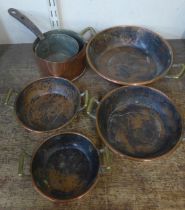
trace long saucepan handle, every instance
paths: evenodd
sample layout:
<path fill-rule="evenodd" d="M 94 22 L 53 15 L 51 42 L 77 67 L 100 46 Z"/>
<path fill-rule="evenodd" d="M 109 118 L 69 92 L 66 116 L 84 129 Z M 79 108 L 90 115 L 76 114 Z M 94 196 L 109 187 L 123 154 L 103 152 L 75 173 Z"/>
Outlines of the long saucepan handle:
<path fill-rule="evenodd" d="M 16 9 L 12 8 L 10 8 L 9 10 L 8 8 L 8 13 L 20 22 L 25 26 L 31 31 L 38 37 L 39 37 L 40 40 L 43 40 L 45 38 L 43 34 L 37 26 L 28 18 Z"/>

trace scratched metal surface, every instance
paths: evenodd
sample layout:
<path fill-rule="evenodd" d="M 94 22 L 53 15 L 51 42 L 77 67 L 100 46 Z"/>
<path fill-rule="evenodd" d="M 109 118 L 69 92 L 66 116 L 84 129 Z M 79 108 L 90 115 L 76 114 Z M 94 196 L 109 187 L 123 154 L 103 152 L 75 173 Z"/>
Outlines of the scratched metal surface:
<path fill-rule="evenodd" d="M 50 202 L 43 198 L 33 189 L 29 172 L 30 157 L 26 159 L 25 170 L 25 177 L 18 177 L 17 172 L 17 166 L 19 155 L 22 149 L 31 154 L 46 137 L 53 134 L 37 134 L 27 131 L 20 126 L 17 122 L 12 107 L 3 105 L 4 97 L 10 87 L 19 92 L 25 85 L 39 77 L 38 68 L 33 57 L 30 43 L 23 45 L 1 45 L 0 48 L 0 141 L 0 210 L 50 210 L 54 209 L 57 210 L 61 209 L 66 210 L 147 210 L 185 210 L 185 142 L 183 142 L 171 156 L 151 162 L 135 162 L 113 155 L 110 165 L 112 169 L 110 173 L 100 175 L 98 182 L 94 189 L 86 196 L 80 200 L 63 205 Z M 160 89 L 170 97 L 181 112 L 183 120 L 185 117 L 185 77 L 179 80 L 163 79 L 150 86 Z M 89 93 L 99 98 L 109 91 L 118 86 L 108 82 L 96 75 L 92 70 L 88 69 L 82 78 L 75 82 L 81 91 L 87 89 L 91 92 Z M 58 132 L 65 131 L 75 131 L 86 135 L 95 143 L 99 144 L 100 140 L 97 135 L 94 121 L 83 112 L 79 114 L 72 123 Z M 170 42 L 173 47 L 175 58 L 175 63 L 181 63 L 185 62 L 185 42 L 182 40 L 174 40 Z M 13 104 L 15 96 L 10 99 L 10 104 Z"/>

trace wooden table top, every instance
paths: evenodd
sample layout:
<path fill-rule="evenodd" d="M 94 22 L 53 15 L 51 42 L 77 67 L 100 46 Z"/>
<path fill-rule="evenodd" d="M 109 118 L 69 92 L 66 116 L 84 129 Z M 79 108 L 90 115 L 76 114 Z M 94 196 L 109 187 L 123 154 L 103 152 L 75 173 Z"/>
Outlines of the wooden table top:
<path fill-rule="evenodd" d="M 110 164 L 112 170 L 108 173 L 100 175 L 97 184 L 93 190 L 82 199 L 66 204 L 59 204 L 53 203 L 40 196 L 33 188 L 30 175 L 29 176 L 30 158 L 25 159 L 25 177 L 19 177 L 17 173 L 19 155 L 24 148 L 31 155 L 41 142 L 54 133 L 44 134 L 38 134 L 27 131 L 17 123 L 13 108 L 3 104 L 7 91 L 11 88 L 19 92 L 26 84 L 39 78 L 38 68 L 33 57 L 31 44 L 20 44 L 16 45 L 0 45 L 0 144 L 0 210 L 56 210 L 60 209 L 65 210 L 160 210 L 185 210 L 185 142 L 182 142 L 178 148 L 170 156 L 150 162 L 137 162 L 122 158 L 113 154 Z M 169 96 L 180 111 L 184 120 L 185 118 L 185 76 L 178 80 L 168 79 L 164 78 L 151 85 L 152 86 L 162 91 Z M 118 86 L 102 79 L 98 75 L 88 68 L 86 72 L 81 78 L 74 82 L 81 91 L 88 89 L 91 95 L 100 98 L 108 92 Z M 94 143 L 98 144 L 100 140 L 96 132 L 95 122 L 87 116 L 86 112 L 81 112 L 71 124 L 57 132 L 68 131 L 75 131 L 84 134 L 91 139 Z M 185 63 L 185 40 L 169 40 L 174 52 L 174 63 Z M 15 94 L 10 99 L 10 106 L 15 101 Z M 183 137 L 185 137 L 185 133 L 183 132 Z"/>

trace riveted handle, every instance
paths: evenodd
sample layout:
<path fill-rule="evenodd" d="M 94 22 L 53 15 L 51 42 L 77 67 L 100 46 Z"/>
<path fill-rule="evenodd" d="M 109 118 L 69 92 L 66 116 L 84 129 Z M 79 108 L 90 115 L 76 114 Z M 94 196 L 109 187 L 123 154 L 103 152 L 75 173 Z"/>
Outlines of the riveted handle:
<path fill-rule="evenodd" d="M 28 18 L 19 11 L 17 9 L 11 8 L 9 10 L 8 8 L 8 13 L 20 22 L 25 26 L 37 36 L 41 40 L 45 39 L 44 35 L 43 34 L 37 26 Z"/>
<path fill-rule="evenodd" d="M 172 68 L 179 68 L 179 72 L 178 73 L 174 75 L 168 74 L 164 77 L 166 78 L 173 79 L 179 79 L 184 75 L 185 71 L 185 64 L 174 64 L 173 63 Z"/>
<path fill-rule="evenodd" d="M 94 119 L 96 119 L 96 117 L 93 113 L 92 115 L 93 108 L 95 104 L 98 106 L 100 102 L 96 99 L 93 97 L 92 97 L 89 102 L 87 109 L 87 111 L 86 111 L 89 116 Z"/>
<path fill-rule="evenodd" d="M 88 27 L 84 29 L 79 33 L 82 37 L 83 36 L 88 32 L 90 32 L 91 35 L 89 39 L 92 37 L 96 35 L 96 30 L 92 27 Z"/>
<path fill-rule="evenodd" d="M 89 99 L 89 95 L 88 90 L 85 90 L 84 92 L 80 94 L 81 99 L 84 98 L 84 104 L 82 106 L 79 111 L 81 111 L 85 109 L 86 109 L 86 108 L 88 104 Z"/>

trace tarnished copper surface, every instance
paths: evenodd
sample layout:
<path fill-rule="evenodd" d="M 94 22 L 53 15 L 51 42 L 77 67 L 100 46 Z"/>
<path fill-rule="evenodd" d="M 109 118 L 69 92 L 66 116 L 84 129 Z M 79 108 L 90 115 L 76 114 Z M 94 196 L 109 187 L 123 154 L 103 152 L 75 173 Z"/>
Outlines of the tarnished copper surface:
<path fill-rule="evenodd" d="M 182 121 L 181 116 L 168 97 L 158 90 L 152 88 L 140 86 L 127 86 L 125 87 L 117 88 L 105 96 L 98 106 L 96 124 L 99 135 L 107 146 L 114 152 L 124 157 L 127 157 L 134 160 L 149 160 L 163 156 L 175 149 L 179 143 L 182 131 Z"/>
<path fill-rule="evenodd" d="M 35 81 L 30 84 L 23 89 L 18 96 L 15 105 L 15 111 L 18 119 L 25 128 L 33 131 L 42 132 L 54 130 L 60 128 L 64 126 L 71 121 L 80 109 L 81 97 L 78 88 L 69 81 L 62 78 L 56 77 L 47 77 Z"/>
<path fill-rule="evenodd" d="M 58 190 L 62 190 L 63 192 L 68 193 L 68 192 L 77 190 L 82 187 L 81 186 L 82 183 L 80 179 L 76 174 L 64 175 L 59 172 L 55 169 L 51 169 L 53 170 L 48 170 L 48 178 L 51 188 Z"/>
<path fill-rule="evenodd" d="M 86 53 L 88 62 L 91 68 L 103 78 L 112 82 L 123 85 L 149 84 L 163 77 L 167 72 L 171 66 L 173 61 L 173 55 L 172 50 L 169 44 L 162 37 L 155 33 L 147 29 L 139 27 L 133 26 L 119 26 L 104 30 L 91 39 L 87 46 Z"/>
<path fill-rule="evenodd" d="M 40 145 L 36 151 L 33 157 L 31 165 L 31 169 L 32 179 L 35 189 L 43 196 L 48 199 L 52 201 L 63 202 L 67 202 L 76 199 L 80 198 L 90 191 L 96 183 L 97 181 L 99 169 L 99 156 L 96 148 L 92 142 L 86 137 L 78 133 L 70 132 L 65 132 L 49 138 Z"/>
<path fill-rule="evenodd" d="M 44 33 L 46 37 L 51 35 L 52 34 L 58 34 L 63 33 L 75 38 L 79 45 L 79 50 L 78 54 L 77 54 L 63 62 L 56 62 L 48 61 L 47 59 L 43 59 L 36 54 L 36 46 L 39 41 L 38 37 L 35 41 L 33 45 L 33 51 L 35 55 L 36 60 L 39 66 L 40 70 L 42 76 L 53 76 L 62 77 L 70 80 L 74 80 L 76 79 L 83 74 L 85 68 L 86 60 L 85 56 L 86 52 L 85 53 L 86 46 L 85 42 L 81 36 L 76 33 L 72 31 L 66 30 L 62 29 L 64 30 L 54 30 Z"/>

